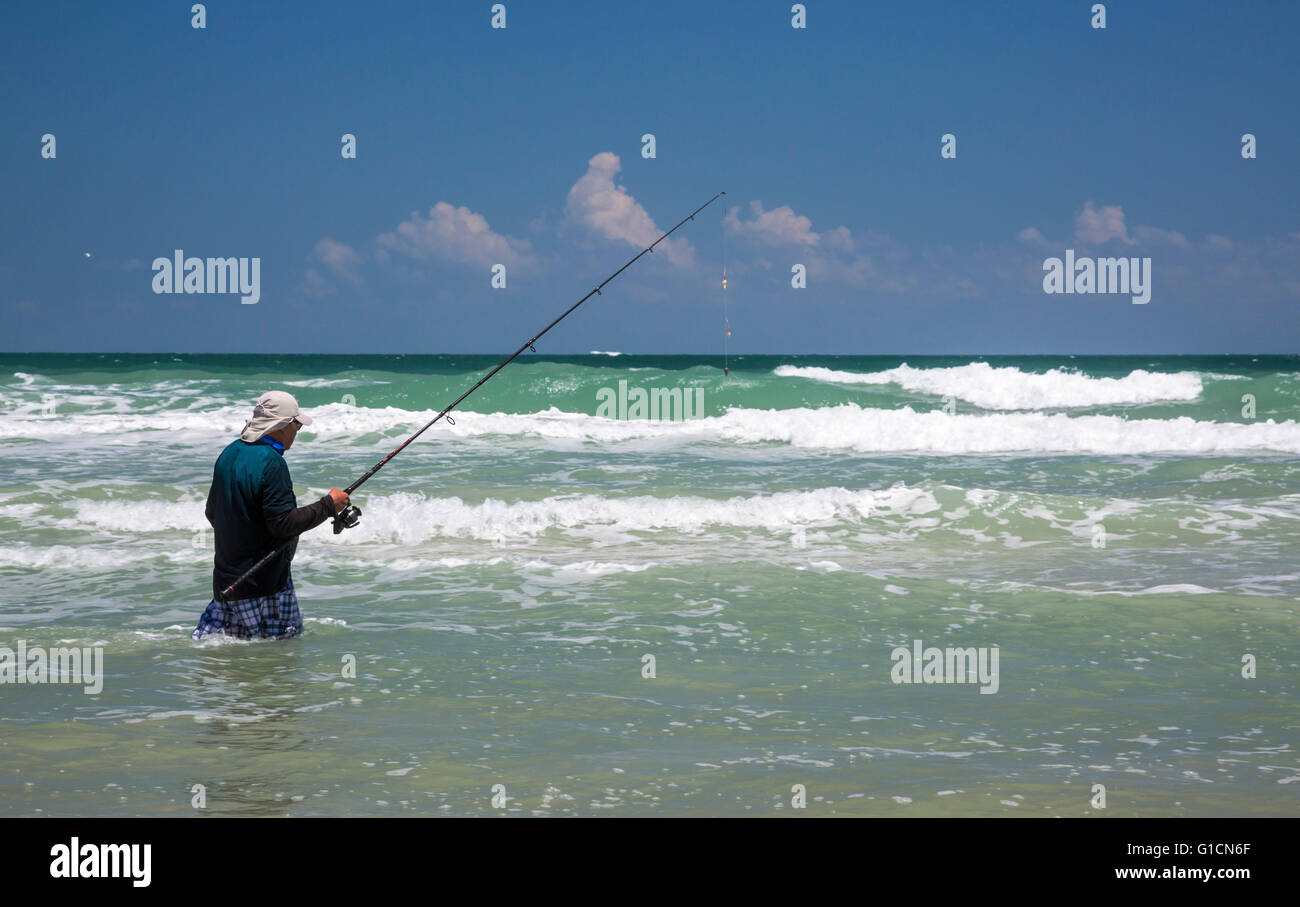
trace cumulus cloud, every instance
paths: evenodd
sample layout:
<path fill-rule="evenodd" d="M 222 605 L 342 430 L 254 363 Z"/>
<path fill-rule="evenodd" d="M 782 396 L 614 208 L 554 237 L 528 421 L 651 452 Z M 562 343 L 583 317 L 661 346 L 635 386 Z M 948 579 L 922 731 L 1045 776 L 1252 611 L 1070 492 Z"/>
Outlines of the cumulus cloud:
<path fill-rule="evenodd" d="M 739 206 L 731 207 L 724 219 L 725 228 L 731 234 L 760 245 L 791 249 L 807 267 L 809 275 L 825 281 L 897 292 L 904 291 L 913 284 L 913 276 L 896 267 L 906 256 L 906 251 L 888 237 L 870 232 L 856 238 L 847 227 L 841 226 L 819 232 L 814 230 L 810 219 L 787 206 L 766 210 L 760 200 L 749 202 L 749 218 L 741 218 Z M 882 264 L 895 266 L 887 273 Z"/>
<path fill-rule="evenodd" d="M 1048 240 L 1036 227 L 1028 227 L 1021 231 L 1017 235 L 1017 239 L 1021 241 L 1045 247 L 1055 245 Z"/>
<path fill-rule="evenodd" d="M 1125 216 L 1120 206 L 1105 206 L 1099 209 L 1094 206 L 1093 202 L 1087 201 L 1083 210 L 1076 218 L 1076 238 L 1085 243 L 1101 244 L 1116 238 L 1127 244 L 1135 244 L 1136 240 L 1130 238 L 1125 222 Z"/>
<path fill-rule="evenodd" d="M 1145 243 L 1170 245 L 1184 247 L 1189 245 L 1185 236 L 1180 232 L 1145 226 L 1137 226 L 1134 231 L 1139 240 Z"/>
<path fill-rule="evenodd" d="M 811 221 L 808 217 L 796 214 L 788 205 L 764 211 L 762 201 L 750 201 L 751 220 L 740 220 L 738 206 L 732 207 L 724 219 L 724 224 L 730 233 L 753 239 L 771 246 L 792 246 L 817 249 L 830 253 L 852 254 L 857 250 L 858 244 L 848 227 L 841 226 L 818 233 L 812 229 Z"/>
<path fill-rule="evenodd" d="M 1189 248 L 1193 245 L 1182 232 L 1143 225 L 1135 226 L 1130 234 L 1123 209 L 1119 206 L 1096 207 L 1092 201 L 1088 201 L 1075 220 L 1075 236 L 1078 241 L 1089 244 L 1103 244 L 1112 240 L 1118 240 L 1129 245 L 1160 245 Z M 1049 239 L 1035 227 L 1029 227 L 1017 233 L 1017 239 L 1026 243 L 1046 248 L 1054 248 L 1061 245 Z M 1227 248 L 1211 238 L 1210 244 L 1216 248 Z"/>
<path fill-rule="evenodd" d="M 320 262 L 334 274 L 356 284 L 360 282 L 356 269 L 361 262 L 361 256 L 347 244 L 326 237 L 317 242 L 312 251 L 313 258 Z"/>
<path fill-rule="evenodd" d="M 566 217 L 583 225 L 604 238 L 643 248 L 656 240 L 663 230 L 657 227 L 647 211 L 630 195 L 625 187 L 615 183 L 615 178 L 622 168 L 619 156 L 611 152 L 602 152 L 589 159 L 587 172 L 570 188 L 566 203 Z M 672 265 L 687 266 L 694 262 L 694 248 L 684 239 L 667 239 L 656 248 L 656 252 L 665 252 Z"/>
<path fill-rule="evenodd" d="M 754 238 L 769 245 L 790 245 L 816 247 L 821 243 L 821 236 L 813 231 L 809 217 L 796 214 L 788 205 L 765 211 L 760 200 L 750 201 L 750 207 L 753 219 L 743 222 L 738 216 L 739 206 L 731 208 L 724 221 L 729 232 Z M 851 245 L 851 237 L 846 227 L 838 228 Z"/>
<path fill-rule="evenodd" d="M 400 253 L 417 260 L 437 258 L 461 264 L 488 267 L 498 263 L 511 267 L 529 263 L 532 259 L 531 244 L 527 240 L 511 238 L 494 232 L 484 217 L 466 207 L 457 207 L 445 202 L 439 202 L 429 210 L 427 217 L 414 212 L 393 231 L 379 235 L 376 241 L 382 251 Z"/>

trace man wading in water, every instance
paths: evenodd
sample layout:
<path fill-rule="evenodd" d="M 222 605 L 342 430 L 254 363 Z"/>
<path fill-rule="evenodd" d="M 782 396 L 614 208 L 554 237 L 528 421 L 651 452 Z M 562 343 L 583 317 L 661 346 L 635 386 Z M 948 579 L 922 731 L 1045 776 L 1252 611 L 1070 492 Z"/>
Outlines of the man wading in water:
<path fill-rule="evenodd" d="M 203 613 L 191 637 L 196 640 L 213 633 L 243 638 L 292 637 L 302 630 L 302 620 L 290 573 L 299 534 L 311 530 L 349 505 L 349 494 L 337 488 L 308 506 L 297 508 L 289 470 L 283 458 L 302 426 L 313 422 L 300 412 L 295 397 L 279 390 L 263 394 L 239 437 L 224 449 L 216 462 L 205 514 L 215 531 L 214 597 Z M 219 594 L 277 545 L 292 537 L 280 554 L 241 584 L 237 593 L 243 597 L 222 602 Z"/>

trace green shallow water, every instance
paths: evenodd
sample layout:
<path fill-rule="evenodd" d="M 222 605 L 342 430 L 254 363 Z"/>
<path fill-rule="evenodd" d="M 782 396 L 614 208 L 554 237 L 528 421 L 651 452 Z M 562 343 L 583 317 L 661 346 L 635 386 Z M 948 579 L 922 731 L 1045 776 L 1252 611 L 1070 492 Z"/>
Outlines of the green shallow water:
<path fill-rule="evenodd" d="M 493 363 L 490 357 L 314 357 L 0 356 L 0 644 L 103 646 L 106 678 L 98 696 L 71 685 L 0 684 L 0 815 L 791 815 L 792 786 L 805 785 L 809 815 L 1295 815 L 1300 779 L 1296 698 L 1300 465 L 1291 440 L 1300 368 L 1295 358 L 988 359 L 1020 375 L 957 372 L 971 359 L 746 357 L 724 378 L 714 360 L 696 357 L 559 357 L 513 365 L 472 399 L 455 427 L 435 427 L 359 493 L 363 525 L 337 538 L 322 529 L 303 539 L 293 568 L 307 629 L 294 641 L 192 643 L 187 637 L 210 594 L 211 539 L 201 515 L 212 463 L 261 389 L 286 386 L 319 421 L 288 455 L 300 501 L 356 476 Z M 708 420 L 653 430 L 596 424 L 597 390 L 625 380 L 636 386 L 704 387 Z M 893 684 L 891 650 L 919 638 L 926 646 L 999 647 L 999 689 L 989 696 L 972 684 Z M 1089 403 L 1105 385 L 1049 386 L 1058 404 L 1011 410 L 991 403 L 1057 368 L 1092 379 L 1192 373 L 1200 388 L 1184 399 Z M 896 383 L 852 384 L 773 372 L 783 365 L 862 376 L 905 362 L 956 396 L 955 422 L 926 420 L 947 394 Z M 903 411 L 932 450 L 871 449 L 878 415 Z M 971 450 L 997 431 L 1025 441 L 1016 452 Z M 1275 432 L 1253 436 L 1225 433 L 1273 419 Z M 1126 453 L 1136 422 L 1156 441 Z M 787 440 L 771 434 L 753 413 L 792 429 Z M 1093 784 L 1106 785 L 1106 810 L 1092 808 Z M 1258 398 L 1254 421 L 1241 414 L 1244 393 Z M 1256 657 L 1258 677 L 1241 677 L 1244 654 Z M 192 808 L 193 785 L 205 785 L 206 810 Z M 656 677 L 642 677 L 644 656 L 655 656 Z"/>

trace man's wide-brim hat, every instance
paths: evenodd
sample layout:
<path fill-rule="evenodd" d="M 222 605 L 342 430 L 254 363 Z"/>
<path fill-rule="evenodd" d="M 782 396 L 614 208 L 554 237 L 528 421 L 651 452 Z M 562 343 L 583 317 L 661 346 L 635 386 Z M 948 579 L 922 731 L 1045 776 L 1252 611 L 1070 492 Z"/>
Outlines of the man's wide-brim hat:
<path fill-rule="evenodd" d="M 254 408 L 253 418 L 247 422 L 240 436 L 242 440 L 250 443 L 255 442 L 264 436 L 286 426 L 295 419 L 303 425 L 310 425 L 313 420 L 300 412 L 296 399 L 291 395 L 282 391 L 270 391 L 261 396 Z"/>

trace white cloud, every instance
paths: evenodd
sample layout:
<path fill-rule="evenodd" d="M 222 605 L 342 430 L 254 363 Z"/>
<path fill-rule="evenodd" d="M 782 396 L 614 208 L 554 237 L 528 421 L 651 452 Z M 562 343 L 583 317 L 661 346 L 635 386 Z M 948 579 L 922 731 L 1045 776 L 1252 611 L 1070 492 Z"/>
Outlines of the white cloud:
<path fill-rule="evenodd" d="M 749 202 L 750 219 L 741 219 L 739 206 L 731 207 L 723 221 L 729 233 L 762 245 L 790 249 L 796 257 L 791 260 L 806 264 L 810 279 L 895 292 L 902 292 L 914 283 L 914 278 L 901 264 L 908 253 L 890 238 L 869 231 L 856 238 L 847 227 L 841 226 L 820 232 L 814 231 L 810 218 L 798 214 L 787 205 L 765 211 L 761 201 Z"/>
<path fill-rule="evenodd" d="M 1078 241 L 1089 244 L 1103 244 L 1112 240 L 1118 240 L 1129 245 L 1161 245 L 1188 248 L 1192 245 L 1181 232 L 1151 226 L 1141 225 L 1134 227 L 1130 235 L 1123 209 L 1119 206 L 1096 207 L 1092 201 L 1088 201 L 1075 220 L 1075 236 Z M 1048 239 L 1035 227 L 1028 227 L 1017 234 L 1017 240 L 1047 248 L 1055 248 L 1058 244 Z"/>
<path fill-rule="evenodd" d="M 1184 247 L 1190 245 L 1182 233 L 1148 226 L 1137 226 L 1134 231 L 1138 239 L 1145 243 L 1162 244 Z"/>
<path fill-rule="evenodd" d="M 1087 201 L 1084 209 L 1076 218 L 1076 238 L 1085 243 L 1101 244 L 1116 238 L 1127 244 L 1135 244 L 1136 240 L 1129 237 L 1122 208 L 1118 206 L 1106 206 L 1099 209 L 1094 207 L 1093 202 Z"/>
<path fill-rule="evenodd" d="M 1217 250 L 1224 251 L 1231 250 L 1235 245 L 1228 237 L 1216 234 L 1207 234 L 1207 242 L 1209 246 Z"/>
<path fill-rule="evenodd" d="M 811 229 L 811 220 L 805 216 L 797 215 L 788 205 L 765 211 L 760 200 L 749 202 L 753 220 L 743 221 L 738 218 L 739 206 L 731 208 L 723 221 L 730 232 L 755 238 L 769 245 L 792 245 L 818 247 L 822 237 Z M 851 247 L 852 239 L 847 228 L 841 227 L 835 232 L 841 232 Z"/>
<path fill-rule="evenodd" d="M 300 289 L 307 297 L 318 298 L 331 295 L 337 295 L 338 290 L 334 283 L 326 278 L 315 268 L 309 268 L 304 275 L 304 281 Z"/>
<path fill-rule="evenodd" d="M 439 202 L 430 209 L 427 218 L 414 212 L 393 231 L 380 235 L 376 240 L 381 252 L 390 251 L 404 254 L 419 261 L 434 258 L 486 268 L 498 263 L 512 267 L 532 262 L 531 245 L 527 240 L 515 239 L 493 232 L 485 218 L 466 207 L 457 207 L 445 202 Z"/>
<path fill-rule="evenodd" d="M 855 251 L 856 245 L 851 233 L 847 227 L 841 226 L 821 233 L 821 237 L 827 248 L 848 252 Z"/>
<path fill-rule="evenodd" d="M 346 279 L 355 284 L 360 282 L 356 269 L 361 262 L 361 256 L 348 245 L 327 237 L 320 240 L 314 247 L 312 253 L 313 257 L 321 262 L 335 274 Z"/>
<path fill-rule="evenodd" d="M 627 191 L 626 187 L 615 184 L 614 179 L 621 169 L 621 160 L 613 152 L 601 152 L 589 160 L 587 172 L 570 188 L 566 203 L 566 216 L 608 239 L 623 242 L 642 249 L 655 241 L 664 230 L 657 227 L 648 213 Z M 668 238 L 656 248 L 656 252 L 664 252 L 673 265 L 688 266 L 694 263 L 694 249 L 686 240 Z"/>

